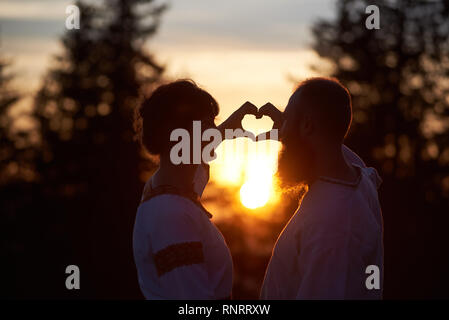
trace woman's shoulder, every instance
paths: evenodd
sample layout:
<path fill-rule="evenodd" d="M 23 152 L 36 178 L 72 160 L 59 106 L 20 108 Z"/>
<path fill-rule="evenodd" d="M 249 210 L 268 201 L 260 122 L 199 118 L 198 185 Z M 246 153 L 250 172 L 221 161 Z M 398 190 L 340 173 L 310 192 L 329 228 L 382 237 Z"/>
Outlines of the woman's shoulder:
<path fill-rule="evenodd" d="M 169 194 L 164 194 L 153 197 L 140 205 L 137 214 L 135 226 L 135 232 L 141 236 L 150 237 L 153 248 L 159 250 L 173 244 L 195 241 L 202 241 L 206 231 L 209 227 L 210 223 L 202 210 L 188 199 L 177 195 Z"/>

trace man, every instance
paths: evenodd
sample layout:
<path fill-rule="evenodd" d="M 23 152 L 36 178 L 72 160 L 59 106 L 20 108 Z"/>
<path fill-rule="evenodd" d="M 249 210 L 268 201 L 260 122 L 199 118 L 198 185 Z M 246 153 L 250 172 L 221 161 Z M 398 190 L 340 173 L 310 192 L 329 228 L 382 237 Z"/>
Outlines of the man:
<path fill-rule="evenodd" d="M 261 299 L 380 299 L 382 295 L 382 284 L 383 266 L 382 219 L 377 190 L 380 180 L 375 169 L 365 167 L 364 162 L 342 144 L 349 129 L 352 118 L 351 98 L 348 90 L 335 79 L 325 78 L 312 78 L 301 83 L 290 99 L 283 114 L 269 103 L 259 110 L 259 114 L 270 116 L 274 122 L 274 128 L 281 128 L 280 139 L 282 143 L 277 174 L 282 187 L 287 189 L 305 187 L 307 191 L 301 202 L 299 207 L 277 240 L 265 277 L 261 294 Z M 373 279 L 366 280 L 371 274 L 374 270 Z"/>

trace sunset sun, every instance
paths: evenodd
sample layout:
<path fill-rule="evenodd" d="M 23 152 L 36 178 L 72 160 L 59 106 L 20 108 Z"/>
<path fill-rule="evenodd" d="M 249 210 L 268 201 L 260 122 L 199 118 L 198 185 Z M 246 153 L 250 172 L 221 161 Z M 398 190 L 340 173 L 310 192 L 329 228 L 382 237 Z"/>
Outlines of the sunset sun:
<path fill-rule="evenodd" d="M 246 207 L 250 209 L 255 209 L 264 206 L 268 202 L 270 195 L 270 185 L 266 183 L 264 184 L 259 184 L 255 181 L 249 181 L 242 185 L 240 189 L 240 197 L 242 204 Z"/>

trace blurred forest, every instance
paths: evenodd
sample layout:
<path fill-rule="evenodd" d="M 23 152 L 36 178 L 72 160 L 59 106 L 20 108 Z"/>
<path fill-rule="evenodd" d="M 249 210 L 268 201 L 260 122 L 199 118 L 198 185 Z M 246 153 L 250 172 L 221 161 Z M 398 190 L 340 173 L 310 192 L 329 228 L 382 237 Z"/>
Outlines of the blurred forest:
<path fill-rule="evenodd" d="M 143 47 L 147 39 L 156 33 L 162 12 L 167 8 L 152 1 L 132 0 L 115 0 L 103 6 L 86 1 L 77 2 L 81 15 L 81 29 L 67 31 L 62 40 L 64 51 L 59 55 L 43 80 L 43 84 L 36 96 L 32 117 L 36 124 L 36 131 L 5 134 L 8 142 L 2 143 L 2 170 L 10 171 L 13 162 L 15 175 L 2 183 L 2 261 L 9 262 L 2 265 L 2 295 L 9 297 L 141 298 L 136 278 L 131 242 L 135 211 L 139 201 L 145 175 L 151 168 L 151 163 L 144 160 L 133 137 L 132 121 L 135 107 L 141 95 L 158 83 L 164 70 Z M 77 264 L 82 271 L 82 290 L 69 292 L 61 278 L 68 264 Z M 33 134 L 38 136 L 37 144 L 27 143 L 18 144 L 19 138 L 29 143 Z M 2 110 L 2 118 L 7 116 L 4 106 Z M 19 158 L 23 152 L 27 155 Z"/>
<path fill-rule="evenodd" d="M 30 117 L 33 127 L 27 130 L 17 130 L 10 111 L 22 96 L 10 84 L 13 74 L 8 60 L 0 58 L 0 227 L 1 233 L 0 298 L 142 298 L 138 285 L 132 254 L 132 229 L 143 183 L 155 167 L 141 152 L 133 139 L 132 124 L 133 111 L 142 94 L 149 92 L 165 78 L 164 69 L 148 51 L 148 41 L 156 32 L 166 7 L 151 0 L 114 0 L 106 7 L 82 0 L 76 3 L 81 10 L 81 29 L 67 31 L 61 40 L 64 49 L 47 72 L 36 95 Z M 381 13 L 380 30 L 367 30 L 365 9 L 371 2 L 359 0 L 341 0 L 336 2 L 337 18 L 331 21 L 318 21 L 313 28 L 314 41 L 313 48 L 322 58 L 333 63 L 332 73 L 348 87 L 353 95 L 354 121 L 347 143 L 370 165 L 378 169 L 384 181 L 380 191 L 385 231 L 385 298 L 449 298 L 449 131 L 449 3 L 444 1 L 423 2 L 404 0 L 376 1 Z M 217 222 L 233 254 L 235 275 L 233 297 L 256 299 L 274 242 L 296 207 L 295 199 L 284 198 L 280 207 L 270 209 L 276 218 L 263 220 L 263 215 L 241 214 L 245 209 L 235 201 L 236 190 L 225 190 L 211 184 L 205 197 L 206 207 L 223 208 L 232 213 L 231 218 Z M 65 289 L 65 266 L 77 264 L 81 270 L 81 291 Z"/>

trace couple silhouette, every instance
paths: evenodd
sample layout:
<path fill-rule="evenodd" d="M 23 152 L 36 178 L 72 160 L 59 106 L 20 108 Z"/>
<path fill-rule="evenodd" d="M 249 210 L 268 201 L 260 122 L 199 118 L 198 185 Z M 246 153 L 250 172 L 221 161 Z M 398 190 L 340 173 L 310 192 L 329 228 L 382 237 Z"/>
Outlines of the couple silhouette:
<path fill-rule="evenodd" d="M 192 121 L 201 121 L 202 131 L 213 127 L 223 133 L 228 129 L 242 129 L 242 119 L 248 114 L 270 117 L 273 121 L 273 129 L 278 131 L 282 146 L 279 156 L 277 173 L 281 188 L 287 191 L 303 187 L 307 190 L 294 214 L 278 238 L 269 263 L 260 295 L 261 299 L 380 299 L 382 295 L 383 271 L 383 222 L 377 191 L 382 181 L 374 168 L 368 168 L 356 154 L 343 144 L 352 122 L 352 106 L 350 92 L 337 79 L 318 77 L 301 82 L 290 98 L 283 113 L 269 102 L 259 109 L 250 102 L 245 103 L 220 125 L 216 126 L 214 121 L 219 112 L 218 104 L 213 97 L 190 80 L 181 80 L 158 87 L 141 105 L 136 112 L 135 129 L 143 148 L 159 158 L 159 168 L 145 185 L 135 221 L 133 237 L 134 258 L 140 287 L 146 299 L 211 299 L 218 300 L 231 298 L 233 271 L 231 254 L 222 235 L 210 220 L 213 215 L 202 206 L 200 199 L 209 178 L 208 164 L 173 164 L 170 158 L 170 150 L 177 143 L 170 138 L 171 131 L 180 128 L 192 131 Z M 376 285 L 367 286 L 367 267 L 378 270 Z"/>

